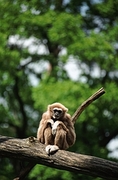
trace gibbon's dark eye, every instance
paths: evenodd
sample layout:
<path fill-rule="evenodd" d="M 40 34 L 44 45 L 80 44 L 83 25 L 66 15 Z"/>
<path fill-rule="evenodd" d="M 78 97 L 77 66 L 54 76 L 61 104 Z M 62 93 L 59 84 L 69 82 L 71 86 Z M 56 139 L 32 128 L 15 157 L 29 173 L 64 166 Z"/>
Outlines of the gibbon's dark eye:
<path fill-rule="evenodd" d="M 57 109 L 54 109 L 53 112 L 56 113 L 57 111 Z"/>
<path fill-rule="evenodd" d="M 58 110 L 59 114 L 63 113 L 62 112 L 62 110 Z"/>
<path fill-rule="evenodd" d="M 54 113 L 58 113 L 61 114 L 62 112 L 62 110 L 60 109 L 54 109 L 53 111 Z"/>

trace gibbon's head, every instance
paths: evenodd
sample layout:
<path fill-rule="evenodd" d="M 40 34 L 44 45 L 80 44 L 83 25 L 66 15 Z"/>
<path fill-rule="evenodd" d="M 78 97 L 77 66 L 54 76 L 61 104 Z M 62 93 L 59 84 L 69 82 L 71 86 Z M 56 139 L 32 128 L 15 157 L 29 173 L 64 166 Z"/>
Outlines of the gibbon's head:
<path fill-rule="evenodd" d="M 65 106 L 60 103 L 54 103 L 50 105 L 48 105 L 48 110 L 52 119 L 56 121 L 57 120 L 61 120 L 64 116 L 65 114 L 68 110 Z"/>

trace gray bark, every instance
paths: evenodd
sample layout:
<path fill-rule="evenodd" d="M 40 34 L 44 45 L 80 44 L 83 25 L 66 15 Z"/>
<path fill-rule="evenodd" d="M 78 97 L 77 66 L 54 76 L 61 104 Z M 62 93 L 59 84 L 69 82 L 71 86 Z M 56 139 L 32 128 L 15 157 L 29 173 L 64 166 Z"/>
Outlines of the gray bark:
<path fill-rule="evenodd" d="M 79 154 L 71 152 L 60 150 L 53 155 L 47 155 L 45 151 L 45 145 L 41 144 L 37 140 L 33 138 L 21 139 L 12 138 L 3 136 L 0 136 L 0 156 L 3 157 L 13 158 L 18 159 L 25 160 L 33 163 L 31 164 L 40 164 L 48 166 L 59 169 L 61 169 L 69 171 L 87 175 L 95 177 L 99 177 L 110 180 L 118 180 L 118 163 L 99 158 L 97 157 Z"/>

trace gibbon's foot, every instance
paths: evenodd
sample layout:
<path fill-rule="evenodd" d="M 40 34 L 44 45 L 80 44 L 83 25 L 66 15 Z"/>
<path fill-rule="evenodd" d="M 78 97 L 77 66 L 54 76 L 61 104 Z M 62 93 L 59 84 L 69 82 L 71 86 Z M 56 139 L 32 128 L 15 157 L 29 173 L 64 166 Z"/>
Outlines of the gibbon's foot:
<path fill-rule="evenodd" d="M 59 149 L 60 148 L 56 145 L 47 145 L 45 149 L 47 154 L 50 155 L 56 153 Z"/>

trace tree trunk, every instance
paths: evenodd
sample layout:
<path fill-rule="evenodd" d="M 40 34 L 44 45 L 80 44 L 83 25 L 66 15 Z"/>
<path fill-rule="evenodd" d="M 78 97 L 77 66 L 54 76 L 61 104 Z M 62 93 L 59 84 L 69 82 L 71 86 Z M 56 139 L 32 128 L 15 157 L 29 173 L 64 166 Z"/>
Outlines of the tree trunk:
<path fill-rule="evenodd" d="M 32 162 L 32 165 L 36 163 L 41 164 L 55 168 L 74 172 L 91 176 L 104 178 L 110 180 L 117 180 L 118 178 L 118 163 L 106 160 L 92 156 L 83 155 L 66 151 L 60 150 L 53 155 L 47 155 L 45 151 L 45 145 L 42 144 L 37 141 L 36 138 L 31 137 L 26 139 L 18 139 L 9 137 L 1 136 L 0 137 L 0 154 L 2 157 L 6 157 L 24 160 L 31 162 Z"/>

